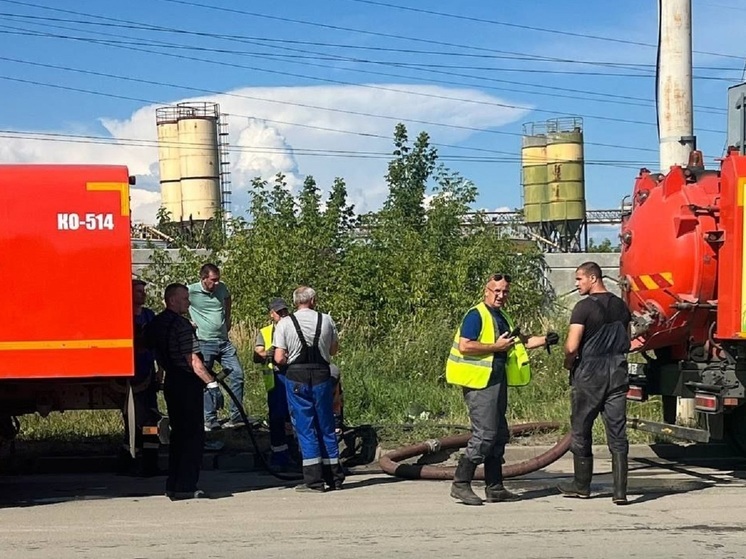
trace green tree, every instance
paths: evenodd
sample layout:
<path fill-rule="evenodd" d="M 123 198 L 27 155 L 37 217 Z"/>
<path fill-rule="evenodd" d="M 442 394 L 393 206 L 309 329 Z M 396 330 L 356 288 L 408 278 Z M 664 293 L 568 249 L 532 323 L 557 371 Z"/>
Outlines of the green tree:
<path fill-rule="evenodd" d="M 478 214 L 467 223 L 466 218 L 477 197 L 477 186 L 439 163 L 438 154 L 425 132 L 419 134 L 411 146 L 406 128 L 401 123 L 395 127 L 393 155 L 385 178 L 390 190 L 381 210 L 357 218 L 347 200 L 347 186 L 341 178 L 335 180 L 325 201 L 314 178 L 307 176 L 296 197 L 292 195 L 284 176 L 279 173 L 272 182 L 257 178 L 251 184 L 248 216 L 228 222 L 229 235 L 197 256 L 184 254 L 182 262 L 175 267 L 159 254 L 150 273 L 153 278 L 194 278 L 199 265 L 208 257 L 222 266 L 223 276 L 233 292 L 235 319 L 256 325 L 266 320 L 266 302 L 273 296 L 289 297 L 296 286 L 309 283 L 318 291 L 321 310 L 330 311 L 343 328 L 351 329 L 372 342 L 393 331 L 406 316 L 415 321 L 425 316 L 453 327 L 467 308 L 480 299 L 484 280 L 490 273 L 500 271 L 516 276 L 511 305 L 513 314 L 521 316 L 522 324 L 541 306 L 545 294 L 536 288 L 535 278 L 541 273 L 542 256 L 536 251 L 518 253 L 514 244 Z"/>
<path fill-rule="evenodd" d="M 618 244 L 613 246 L 611 239 L 605 238 L 599 242 L 597 242 L 591 238 L 588 240 L 588 244 L 586 248 L 586 252 L 604 253 L 608 253 L 621 252 L 621 246 Z"/>

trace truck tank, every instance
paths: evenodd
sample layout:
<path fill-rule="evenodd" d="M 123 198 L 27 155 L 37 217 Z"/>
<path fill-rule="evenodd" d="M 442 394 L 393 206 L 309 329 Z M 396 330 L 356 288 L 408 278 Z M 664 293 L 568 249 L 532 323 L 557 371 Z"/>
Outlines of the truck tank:
<path fill-rule="evenodd" d="M 633 315 L 637 350 L 651 350 L 669 348 L 675 358 L 685 358 L 690 338 L 704 343 L 715 317 L 712 306 L 716 298 L 718 243 L 712 242 L 710 234 L 718 231 L 719 215 L 717 208 L 720 192 L 719 173 L 693 165 L 687 168 L 675 167 L 666 175 L 650 173 L 647 169 L 642 169 L 633 189 L 631 212 L 622 217 L 620 271 L 623 295 Z"/>
<path fill-rule="evenodd" d="M 622 295 L 632 313 L 632 348 L 643 355 L 645 364 L 630 364 L 630 400 L 645 400 L 650 393 L 662 395 L 664 424 L 649 430 L 699 441 L 727 438 L 746 453 L 746 296 L 746 272 L 744 203 L 746 186 L 746 156 L 731 148 L 717 170 L 704 170 L 701 153 L 694 151 L 686 168 L 675 166 L 665 176 L 642 169 L 635 183 L 630 211 L 623 216 L 621 233 L 620 280 Z M 697 425 L 676 428 L 676 397 L 693 398 L 698 415 Z"/>

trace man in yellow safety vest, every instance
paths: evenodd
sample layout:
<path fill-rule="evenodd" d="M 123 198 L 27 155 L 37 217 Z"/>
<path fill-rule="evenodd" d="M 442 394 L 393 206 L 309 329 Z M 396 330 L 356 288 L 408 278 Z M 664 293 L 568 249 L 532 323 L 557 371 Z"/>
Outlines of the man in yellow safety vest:
<path fill-rule="evenodd" d="M 286 425 L 289 420 L 289 412 L 283 371 L 274 363 L 272 341 L 275 325 L 284 317 L 290 314 L 284 299 L 274 297 L 269 304 L 269 313 L 273 323 L 261 329 L 255 341 L 254 362 L 263 364 L 263 379 L 267 393 L 271 454 L 271 465 L 282 470 L 290 465 L 290 458 L 286 433 Z"/>
<path fill-rule="evenodd" d="M 487 502 L 515 501 L 519 497 L 503 487 L 502 462 L 509 434 L 506 418 L 508 386 L 522 386 L 529 383 L 531 375 L 527 350 L 558 344 L 559 336 L 552 331 L 543 336 L 523 335 L 505 311 L 511 280 L 507 274 L 492 274 L 485 287 L 483 301 L 468 311 L 455 335 L 446 367 L 446 382 L 462 387 L 471 422 L 472 436 L 456 470 L 450 496 L 468 505 L 480 505 L 484 502 L 472 491 L 471 482 L 478 464 L 484 463 Z"/>

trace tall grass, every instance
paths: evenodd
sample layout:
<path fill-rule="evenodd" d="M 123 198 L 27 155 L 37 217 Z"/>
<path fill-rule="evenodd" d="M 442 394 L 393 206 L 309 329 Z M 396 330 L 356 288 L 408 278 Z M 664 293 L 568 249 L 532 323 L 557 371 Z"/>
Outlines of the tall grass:
<path fill-rule="evenodd" d="M 333 361 L 341 368 L 345 400 L 345 413 L 348 425 L 371 424 L 388 427 L 381 431 L 383 437 L 398 441 L 408 439 L 407 433 L 421 434 L 430 431 L 440 435 L 438 424 L 468 424 L 468 415 L 460 389 L 445 383 L 445 363 L 455 330 L 447 311 L 422 316 L 404 315 L 398 325 L 374 344 L 365 324 L 348 323 L 340 327 L 340 352 Z M 509 389 L 509 423 L 548 421 L 559 422 L 566 431 L 569 426 L 569 390 L 567 372 L 562 367 L 562 348 L 557 346 L 549 354 L 543 348 L 531 351 L 533 380 L 528 386 Z M 119 437 L 122 429 L 121 413 L 117 412 L 84 411 L 51 414 L 47 419 L 29 415 L 21 419 L 24 438 L 73 440 L 84 438 Z M 266 396 L 261 377 L 261 367 L 251 362 L 256 328 L 237 326 L 231 334 L 245 369 L 246 378 L 244 403 L 248 413 L 256 417 L 266 417 Z M 660 418 L 660 404 L 655 401 L 643 404 L 629 404 L 628 415 L 654 419 Z M 560 314 L 556 318 L 545 319 L 535 334 L 543 334 L 547 327 L 556 330 L 564 337 L 566 317 Z M 601 443 L 604 439 L 602 423 L 597 421 L 594 432 L 594 440 Z M 644 434 L 631 432 L 632 441 L 648 441 Z M 412 432 L 412 424 L 420 427 Z"/>

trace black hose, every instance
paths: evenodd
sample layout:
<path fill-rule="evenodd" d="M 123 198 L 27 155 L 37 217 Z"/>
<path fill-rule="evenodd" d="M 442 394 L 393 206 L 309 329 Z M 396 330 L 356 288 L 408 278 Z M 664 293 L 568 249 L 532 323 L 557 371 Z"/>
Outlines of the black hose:
<path fill-rule="evenodd" d="M 273 469 L 264 456 L 259 450 L 259 447 L 249 420 L 242 403 L 238 399 L 231 389 L 227 385 L 221 377 L 212 373 L 217 381 L 227 393 L 236 406 L 243 421 L 255 451 L 255 453 L 263 467 L 269 474 L 278 479 L 284 481 L 299 481 L 303 479 L 302 474 L 287 474 L 279 472 Z"/>

